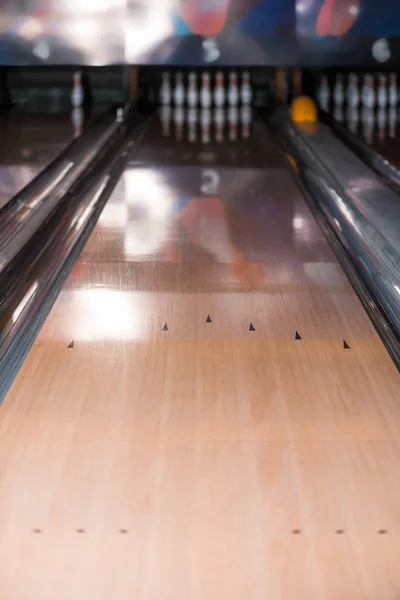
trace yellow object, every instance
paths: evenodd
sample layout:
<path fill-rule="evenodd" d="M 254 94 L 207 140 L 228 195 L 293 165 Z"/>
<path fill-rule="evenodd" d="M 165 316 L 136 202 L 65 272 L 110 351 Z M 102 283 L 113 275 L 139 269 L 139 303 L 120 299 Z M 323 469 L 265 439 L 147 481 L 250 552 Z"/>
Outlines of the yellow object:
<path fill-rule="evenodd" d="M 288 154 L 287 157 L 292 167 L 295 171 L 297 173 L 299 173 L 299 169 L 297 163 L 297 162 L 294 158 L 294 157 Z"/>
<path fill-rule="evenodd" d="M 306 122 L 311 123 L 316 123 L 318 120 L 318 111 L 315 102 L 310 98 L 305 96 L 301 96 L 294 99 L 291 106 L 291 117 L 293 122 L 298 123 L 302 123 Z"/>

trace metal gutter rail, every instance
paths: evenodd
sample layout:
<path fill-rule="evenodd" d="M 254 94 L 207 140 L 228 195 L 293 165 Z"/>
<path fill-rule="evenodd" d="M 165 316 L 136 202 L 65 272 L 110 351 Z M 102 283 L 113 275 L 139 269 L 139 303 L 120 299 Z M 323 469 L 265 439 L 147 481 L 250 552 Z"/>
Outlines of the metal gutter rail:
<path fill-rule="evenodd" d="M 121 125 L 116 136 L 91 171 L 89 176 L 84 177 L 73 193 L 68 193 L 52 216 L 43 224 L 14 261 L 10 269 L 0 275 L 0 288 L 4 294 L 0 301 L 0 403 L 4 397 L 82 249 L 93 229 L 103 208 L 121 175 L 132 151 L 139 142 L 147 121 L 131 113 Z"/>
<path fill-rule="evenodd" d="M 292 173 L 303 189 L 307 202 L 331 243 L 363 304 L 399 370 L 400 368 L 400 256 L 377 229 L 371 224 L 354 204 L 344 189 L 322 162 L 302 134 L 300 129 L 291 122 L 286 112 L 280 111 L 271 118 L 270 122 L 288 156 Z"/>
<path fill-rule="evenodd" d="M 46 168 L 27 186 L 6 204 L 0 212 L 0 273 L 5 269 L 34 233 L 40 225 L 55 209 L 67 190 L 74 184 L 110 137 L 114 135 L 118 126 L 113 112 L 109 111 L 97 120 L 84 135 L 74 141 Z"/>

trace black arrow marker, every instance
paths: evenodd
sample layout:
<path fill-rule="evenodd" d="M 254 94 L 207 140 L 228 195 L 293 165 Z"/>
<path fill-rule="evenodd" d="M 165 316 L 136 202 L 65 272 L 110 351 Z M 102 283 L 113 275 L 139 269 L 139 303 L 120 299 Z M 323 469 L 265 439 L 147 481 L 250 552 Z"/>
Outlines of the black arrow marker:
<path fill-rule="evenodd" d="M 162 329 L 162 331 L 168 331 L 168 327 L 167 323 L 165 323 Z"/>
<path fill-rule="evenodd" d="M 299 333 L 297 332 L 299 331 L 296 331 L 295 338 L 295 340 L 302 340 L 302 339 Z"/>
<path fill-rule="evenodd" d="M 206 323 L 212 323 L 212 321 L 210 317 L 210 315 L 208 315 L 206 321 Z"/>
<path fill-rule="evenodd" d="M 343 347 L 345 350 L 350 349 L 350 347 L 346 341 L 344 339 L 343 342 Z"/>
<path fill-rule="evenodd" d="M 255 328 L 253 324 L 251 322 L 250 324 L 249 331 L 255 331 Z"/>
<path fill-rule="evenodd" d="M 70 342 L 70 343 L 67 347 L 67 348 L 72 349 L 74 348 L 74 340 Z"/>

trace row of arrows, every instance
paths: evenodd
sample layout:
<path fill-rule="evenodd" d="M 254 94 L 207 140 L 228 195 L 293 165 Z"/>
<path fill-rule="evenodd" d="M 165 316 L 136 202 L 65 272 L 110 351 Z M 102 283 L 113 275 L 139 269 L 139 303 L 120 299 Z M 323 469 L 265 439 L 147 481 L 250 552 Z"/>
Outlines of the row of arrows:
<path fill-rule="evenodd" d="M 347 340 L 343 340 L 343 348 L 346 350 L 350 349 L 350 347 L 346 341 Z M 295 336 L 295 340 L 302 340 L 302 338 L 299 333 L 300 332 L 296 331 Z M 251 322 L 249 327 L 249 331 L 256 331 L 256 330 L 252 322 Z M 167 322 L 165 323 L 162 329 L 162 331 L 169 331 Z M 210 316 L 208 316 L 205 322 L 208 323 L 212 323 Z"/>
<path fill-rule="evenodd" d="M 345 350 L 349 350 L 350 348 L 349 344 L 344 339 L 343 342 L 343 347 Z M 249 331 L 253 332 L 256 331 L 256 330 L 252 322 L 250 322 L 249 329 Z M 295 336 L 295 340 L 302 340 L 302 338 L 298 331 L 296 331 Z M 162 331 L 165 332 L 169 331 L 168 325 L 166 322 L 162 328 Z M 208 315 L 206 320 L 205 323 L 209 324 L 213 323 L 212 322 L 210 315 Z M 71 349 L 74 348 L 74 341 L 71 341 L 69 345 L 67 347 Z"/>

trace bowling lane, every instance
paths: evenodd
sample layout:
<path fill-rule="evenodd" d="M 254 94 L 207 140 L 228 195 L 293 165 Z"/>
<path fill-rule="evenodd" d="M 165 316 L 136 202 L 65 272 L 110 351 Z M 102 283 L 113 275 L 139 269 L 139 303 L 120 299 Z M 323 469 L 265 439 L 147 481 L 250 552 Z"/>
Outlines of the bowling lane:
<path fill-rule="evenodd" d="M 252 145 L 259 159 L 257 166 L 241 166 L 240 143 L 223 146 L 232 166 L 220 166 L 218 145 L 191 146 L 193 164 L 187 165 L 188 144 L 175 144 L 175 165 L 156 167 L 148 162 L 150 145 L 156 157 L 161 142 L 151 128 L 141 152 L 131 160 L 0 410 L 0 492 L 3 520 L 0 536 L 3 596 L 10 600 L 24 598 L 95 599 L 162 598 L 217 599 L 320 597 L 325 599 L 395 597 L 400 585 L 398 562 L 400 515 L 399 495 L 400 439 L 399 375 L 278 154 L 277 144 L 258 123 Z"/>
<path fill-rule="evenodd" d="M 398 108 L 388 107 L 386 109 L 366 110 L 351 110 L 340 114 L 340 122 L 347 127 L 350 131 L 358 136 L 369 146 L 398 168 L 400 168 L 400 155 L 399 151 L 400 129 L 398 122 Z"/>
<path fill-rule="evenodd" d="M 26 115 L 11 112 L 0 115 L 0 129 L 1 133 L 0 148 L 0 209 L 17 193 L 31 181 L 42 169 L 62 151 L 73 138 L 74 130 L 69 116 L 57 116 L 53 115 L 47 117 Z"/>
<path fill-rule="evenodd" d="M 400 154 L 399 150 L 400 134 L 400 130 L 398 127 L 396 122 L 390 120 L 374 129 L 371 145 L 372 148 L 397 168 L 400 169 Z"/>

